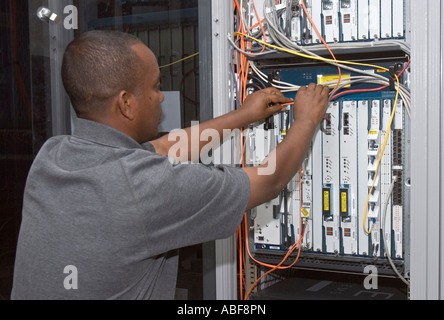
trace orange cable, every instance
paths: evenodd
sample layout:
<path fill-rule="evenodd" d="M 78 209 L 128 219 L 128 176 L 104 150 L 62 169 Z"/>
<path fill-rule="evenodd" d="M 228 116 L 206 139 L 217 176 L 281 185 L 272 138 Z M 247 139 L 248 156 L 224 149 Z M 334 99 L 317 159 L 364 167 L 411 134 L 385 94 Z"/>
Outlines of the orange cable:
<path fill-rule="evenodd" d="M 239 261 L 239 294 L 240 300 L 244 300 L 243 293 L 243 278 L 242 273 L 244 268 L 242 263 L 241 256 L 242 247 L 238 244 L 241 243 L 241 231 L 238 227 L 237 234 L 238 247 Z M 237 72 L 238 72 L 237 77 L 237 81 L 238 83 L 241 77 L 242 71 L 243 70 L 239 70 L 240 54 L 236 52 L 235 57 L 235 62 L 238 69 Z M 239 4 L 237 0 L 233 0 L 233 5 L 235 9 L 234 15 L 236 16 L 235 11 L 236 13 L 236 7 L 240 15 L 242 13 L 241 12 Z M 238 31 L 242 31 L 242 19 L 239 19 L 239 27 Z M 242 68 L 242 63 L 241 66 Z"/>
<path fill-rule="evenodd" d="M 239 95 L 238 99 L 242 102 L 244 101 L 246 93 L 246 87 L 248 76 L 248 69 L 246 64 L 247 58 L 243 55 L 239 53 L 236 53 L 236 64 L 238 67 L 238 73 L 237 77 L 238 83 L 240 80 Z M 242 223 L 237 232 L 238 234 L 238 242 L 239 264 L 239 290 L 240 300 L 244 300 L 244 292 L 243 288 L 244 284 L 244 277 L 243 270 L 245 269 L 244 264 L 245 266 L 244 252 L 242 236 Z M 245 163 L 244 155 L 243 136 L 243 128 L 241 128 L 241 143 L 242 163 L 243 167 Z M 240 46 L 245 52 L 245 39 L 242 35 L 240 38 Z M 237 9 L 240 15 L 241 13 L 241 9 L 239 4 L 237 0 L 234 0 L 234 5 Z M 239 24 L 239 30 L 244 31 L 244 26 L 241 18 Z"/>
<path fill-rule="evenodd" d="M 260 265 L 271 268 L 269 271 L 256 280 L 254 284 L 253 284 L 245 297 L 245 301 L 246 300 L 255 286 L 267 275 L 276 270 L 283 270 L 288 269 L 292 267 L 296 264 L 299 259 L 302 247 L 303 235 L 302 229 L 303 229 L 301 213 L 299 213 L 300 224 L 299 237 L 298 241 L 294 244 L 292 246 L 288 251 L 281 262 L 277 265 L 273 265 L 264 263 L 257 260 L 252 256 L 249 247 L 248 240 L 246 240 L 246 249 L 251 259 Z M 287 266 L 282 267 L 282 265 L 296 248 L 298 246 L 299 246 L 297 255 L 293 263 Z M 300 180 L 299 181 L 300 191 L 299 189 L 300 195 L 300 210 L 302 207 L 302 197 L 301 199 L 302 191 L 301 187 L 302 167 L 299 171 Z M 247 228 L 247 221 L 245 215 L 244 220 L 245 230 L 246 235 L 248 231 Z"/>
<path fill-rule="evenodd" d="M 254 284 L 251 287 L 245 297 L 245 300 L 247 300 L 253 289 L 265 276 L 278 269 L 287 269 L 292 267 L 298 260 L 300 256 L 302 245 L 301 247 L 302 235 L 302 226 L 301 224 L 300 233 L 300 237 L 298 241 L 289 249 L 287 253 L 279 264 L 271 267 L 271 269 L 256 280 Z M 282 265 L 288 258 L 298 245 L 299 245 L 298 254 L 294 262 L 290 266 L 282 267 Z M 251 256 L 249 249 L 248 250 L 251 258 L 259 264 L 266 266 L 269 266 L 267 265 L 259 262 L 253 258 Z M 247 249 L 248 247 L 248 240 L 247 242 Z"/>
<path fill-rule="evenodd" d="M 336 57 L 335 56 L 328 45 L 323 38 L 314 22 L 309 14 L 305 4 L 303 0 L 301 2 L 304 11 L 306 15 L 316 32 L 318 36 L 329 52 L 333 58 L 333 60 L 337 61 Z M 339 77 L 339 78 L 336 86 L 332 92 L 330 92 L 330 95 L 339 87 L 342 76 L 342 72 L 340 67 L 338 65 Z"/>
<path fill-rule="evenodd" d="M 239 258 L 239 278 L 240 296 L 241 300 L 247 300 L 252 290 L 263 277 L 277 269 L 287 269 L 293 266 L 298 260 L 301 252 L 302 232 L 302 222 L 300 214 L 300 235 L 299 239 L 290 249 L 280 264 L 276 265 L 265 264 L 253 258 L 248 243 L 248 232 L 247 213 L 245 213 L 243 221 L 245 232 L 245 246 L 250 258 L 258 264 L 271 268 L 269 271 L 259 278 L 256 281 L 244 297 L 243 293 L 244 275 L 243 270 L 245 263 L 244 251 L 242 235 L 242 223 L 237 233 Z M 243 102 L 246 97 L 246 90 L 248 79 L 249 62 L 247 55 L 238 53 L 240 54 L 236 54 L 236 63 L 238 66 L 238 82 L 240 79 L 240 101 Z M 290 266 L 282 267 L 282 265 L 296 248 L 299 244 L 299 251 L 296 259 Z M 246 51 L 247 47 L 251 48 L 251 41 L 247 43 L 244 36 L 240 35 L 240 46 L 241 50 Z M 265 29 L 261 23 L 265 20 L 260 20 L 253 0 L 252 1 L 256 16 L 259 22 L 254 26 L 260 25 L 263 33 L 264 39 L 266 39 Z M 243 129 L 241 129 L 241 141 L 242 163 L 242 167 L 245 167 Z M 234 0 L 234 5 L 240 13 L 241 12 L 238 0 Z M 239 30 L 244 31 L 244 26 L 241 19 L 239 23 Z M 264 51 L 266 46 L 264 45 L 262 52 Z M 279 0 L 275 2 L 278 4 Z"/>

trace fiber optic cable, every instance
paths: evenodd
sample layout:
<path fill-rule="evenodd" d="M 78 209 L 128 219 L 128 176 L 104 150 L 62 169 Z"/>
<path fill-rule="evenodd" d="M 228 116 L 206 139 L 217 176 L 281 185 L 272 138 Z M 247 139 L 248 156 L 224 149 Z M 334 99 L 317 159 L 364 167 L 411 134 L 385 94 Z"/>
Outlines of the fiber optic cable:
<path fill-rule="evenodd" d="M 161 69 L 169 67 L 179 63 L 187 60 L 197 56 L 201 53 L 198 52 L 196 53 L 195 53 L 189 56 L 182 59 L 176 61 L 169 64 L 158 67 Z"/>
<path fill-rule="evenodd" d="M 362 66 L 365 66 L 381 70 L 388 72 L 388 69 L 381 66 L 371 64 L 361 63 L 349 61 L 336 60 L 325 58 L 318 56 L 314 56 L 298 52 L 271 44 L 265 42 L 259 39 L 254 38 L 246 34 L 238 32 L 235 32 L 235 35 L 243 36 L 261 44 L 263 44 L 271 48 L 294 55 L 309 59 L 338 64 Z"/>

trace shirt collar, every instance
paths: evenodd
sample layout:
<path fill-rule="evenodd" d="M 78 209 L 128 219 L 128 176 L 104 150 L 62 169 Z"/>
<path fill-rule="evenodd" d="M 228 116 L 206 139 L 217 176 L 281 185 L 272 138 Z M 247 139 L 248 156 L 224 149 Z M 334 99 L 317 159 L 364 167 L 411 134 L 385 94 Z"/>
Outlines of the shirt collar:
<path fill-rule="evenodd" d="M 78 118 L 75 122 L 75 128 L 73 136 L 99 144 L 111 147 L 117 148 L 140 149 L 144 149 L 148 151 L 155 152 L 155 150 L 152 144 L 148 142 L 141 145 L 136 141 L 127 135 L 113 128 L 103 124 L 93 121 Z"/>

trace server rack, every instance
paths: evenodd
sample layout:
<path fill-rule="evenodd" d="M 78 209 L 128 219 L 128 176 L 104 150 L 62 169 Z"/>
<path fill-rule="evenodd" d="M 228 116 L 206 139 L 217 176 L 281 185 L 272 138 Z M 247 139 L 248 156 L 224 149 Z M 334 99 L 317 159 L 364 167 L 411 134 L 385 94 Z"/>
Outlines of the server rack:
<path fill-rule="evenodd" d="M 403 187 L 408 190 L 410 190 L 410 193 L 405 201 L 406 201 L 406 205 L 410 206 L 414 204 L 414 203 L 418 203 L 420 198 L 419 195 L 424 196 L 424 191 L 419 191 L 413 192 L 414 188 L 412 182 L 412 177 L 417 176 L 417 172 L 419 171 L 418 163 L 414 163 L 415 155 L 418 156 L 415 151 L 412 155 L 411 150 L 416 147 L 408 143 L 406 146 L 405 152 L 407 152 L 407 160 L 414 160 L 405 164 L 405 170 L 411 173 L 406 175 Z M 405 29 L 403 29 L 405 40 L 412 45 L 412 54 L 413 58 L 418 53 L 419 49 L 417 46 L 419 35 L 419 31 L 414 30 L 412 21 L 417 23 L 415 25 L 419 24 L 420 19 L 417 14 L 410 15 L 414 10 L 414 6 L 412 6 L 408 0 L 404 4 L 404 11 L 402 17 L 405 24 Z M 413 225 L 413 222 L 404 230 L 406 239 L 406 243 L 407 247 L 404 248 L 408 254 L 405 255 L 404 259 L 404 263 L 407 263 L 409 265 L 412 263 L 410 255 L 418 254 L 417 247 L 416 243 L 412 243 L 411 239 L 413 235 L 418 229 L 418 225 Z M 411 123 L 406 125 L 408 126 L 404 129 L 411 132 L 411 137 L 412 141 L 415 141 L 415 136 L 417 140 L 416 129 L 411 129 L 419 125 L 422 129 L 422 124 L 418 124 L 418 114 L 416 113 L 422 112 L 417 109 L 413 110 L 412 108 Z M 432 7 L 437 3 L 428 3 L 426 7 L 421 11 L 427 11 L 428 17 L 432 17 L 436 18 L 441 15 L 442 8 L 439 4 L 435 9 L 440 9 L 435 12 L 431 15 Z M 393 50 L 388 46 L 384 49 L 374 47 L 370 51 L 377 55 L 383 58 L 386 53 L 390 51 L 390 56 L 394 51 L 398 51 L 397 49 Z M 415 98 L 415 87 L 416 86 L 412 85 L 415 75 L 414 71 L 412 75 L 411 73 L 405 81 L 411 85 L 412 93 L 412 106 Z M 439 28 L 435 28 L 433 34 L 427 33 L 428 37 L 422 38 L 422 40 L 430 44 L 430 38 L 432 35 L 440 39 L 441 31 Z M 386 32 L 382 31 L 387 29 L 387 25 L 381 25 L 380 37 L 385 37 Z M 217 75 L 218 71 L 217 63 L 216 63 L 213 70 Z M 216 16 L 220 21 L 222 16 L 219 12 Z M 419 218 L 417 216 L 412 215 L 411 219 L 414 220 Z M 440 74 L 438 76 L 436 69 L 435 73 L 438 79 L 442 78 Z M 411 276 L 412 271 L 410 273 L 407 269 L 406 274 L 407 276 Z M 435 43 L 435 45 L 430 47 L 435 48 L 440 45 Z M 422 219 L 422 227 L 425 227 L 425 223 Z M 441 157 L 436 157 L 441 164 Z M 431 28 L 429 24 L 427 24 L 426 27 L 428 26 L 428 30 Z M 404 141 L 410 142 L 409 137 Z M 435 59 L 440 60 L 437 58 L 441 55 L 437 55 Z M 412 280 L 412 284 L 414 284 L 416 280 Z M 398 35 L 399 31 L 393 34 Z M 412 34 L 417 36 L 412 38 Z M 357 50 L 357 54 L 360 54 L 359 50 Z M 423 165 L 421 170 L 425 170 Z M 436 249 L 441 246 L 436 245 Z M 410 290 L 415 290 L 413 286 Z M 226 48 L 229 50 L 229 44 Z M 216 102 L 215 108 L 218 108 Z M 437 234 L 435 234 L 437 240 L 438 239 Z M 413 71 L 418 69 L 414 68 L 413 67 Z M 388 13 L 384 10 L 384 14 Z M 424 30 L 424 26 L 422 26 L 422 30 Z M 294 41 L 297 37 L 293 37 Z M 422 56 L 425 54 L 423 50 Z M 422 63 L 426 63 L 423 59 Z M 441 104 L 436 104 L 437 107 Z M 434 137 L 440 136 L 439 134 Z M 422 113 L 421 116 L 425 116 Z M 432 143 L 429 140 L 428 143 Z M 435 178 L 431 180 L 437 180 Z M 440 264 L 434 264 L 438 266 Z M 440 190 L 439 188 L 435 190 Z M 436 219 L 436 215 L 434 214 L 434 215 Z M 416 262 L 412 264 L 417 264 Z M 424 76 L 424 73 L 421 74 Z M 412 231 L 412 234 L 409 232 Z"/>

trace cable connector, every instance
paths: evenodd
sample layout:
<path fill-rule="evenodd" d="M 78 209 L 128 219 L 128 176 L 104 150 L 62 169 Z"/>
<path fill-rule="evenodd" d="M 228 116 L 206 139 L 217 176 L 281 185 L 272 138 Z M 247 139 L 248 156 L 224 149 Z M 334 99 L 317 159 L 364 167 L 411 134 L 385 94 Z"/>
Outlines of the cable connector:
<path fill-rule="evenodd" d="M 401 71 L 403 70 L 403 67 L 402 63 L 396 63 L 396 64 L 389 67 L 390 78 L 389 79 L 389 87 L 391 91 L 396 91 L 396 79 Z"/>

